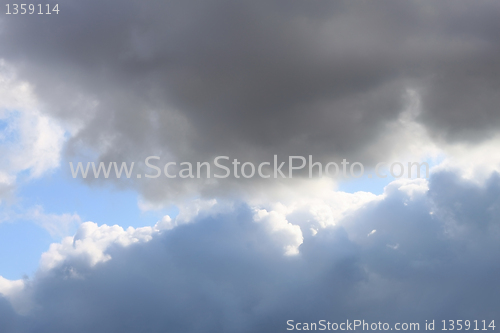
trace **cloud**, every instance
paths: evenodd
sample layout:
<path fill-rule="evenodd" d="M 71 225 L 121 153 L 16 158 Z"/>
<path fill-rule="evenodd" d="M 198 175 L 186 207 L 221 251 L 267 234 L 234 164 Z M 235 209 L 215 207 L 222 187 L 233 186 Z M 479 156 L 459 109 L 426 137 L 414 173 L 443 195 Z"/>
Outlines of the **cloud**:
<path fill-rule="evenodd" d="M 47 271 L 52 269 L 67 260 L 76 261 L 83 261 L 88 266 L 92 267 L 101 262 L 105 262 L 111 259 L 110 255 L 105 252 L 109 247 L 115 244 L 125 247 L 137 242 L 146 242 L 151 240 L 153 233 L 159 231 L 151 227 L 134 228 L 130 227 L 125 230 L 118 225 L 110 226 L 105 225 L 99 226 L 95 223 L 91 222 L 85 222 L 79 228 L 75 236 L 71 237 L 65 237 L 61 243 L 55 243 L 51 245 L 49 250 L 42 255 L 40 266 L 40 271 Z M 78 277 L 78 273 L 72 270 L 71 273 Z"/>
<path fill-rule="evenodd" d="M 277 238 L 284 238 L 284 243 L 285 255 L 295 255 L 299 253 L 299 247 L 303 242 L 302 232 L 299 226 L 291 224 L 286 220 L 286 216 L 275 211 L 268 212 L 264 209 L 260 209 L 255 212 L 254 221 L 265 224 L 269 233 L 277 236 Z"/>
<path fill-rule="evenodd" d="M 65 139 L 65 131 L 57 120 L 43 112 L 41 104 L 33 91 L 33 86 L 19 78 L 13 68 L 0 58 L 0 153 L 3 157 L 0 162 L 0 198 L 9 197 L 16 185 L 16 179 L 21 172 L 27 172 L 30 178 L 38 178 L 45 173 L 58 167 L 61 159 L 62 149 Z"/>
<path fill-rule="evenodd" d="M 499 308 L 497 276 L 500 270 L 496 256 L 500 231 L 497 218 L 499 211 L 500 176 L 496 174 L 482 187 L 447 171 L 433 175 L 426 191 L 413 192 L 412 196 L 397 183 L 389 185 L 382 200 L 374 200 L 348 214 L 337 224 L 322 227 L 313 235 L 300 226 L 304 238 L 295 255 L 287 255 L 282 241 L 298 244 L 294 234 L 297 225 L 292 225 L 286 211 L 257 211 L 243 203 L 222 211 L 207 212 L 173 229 L 154 232 L 154 228 L 128 229 L 84 223 L 72 241 L 64 241 L 47 252 L 47 256 L 60 256 L 56 263 L 26 282 L 23 290 L 16 293 L 19 297 L 29 290 L 32 307 L 21 322 L 16 314 L 0 322 L 2 331 L 23 332 L 71 331 L 76 332 L 142 331 L 191 332 L 286 332 L 286 321 L 311 322 L 325 319 L 331 322 L 360 319 L 372 322 L 421 322 L 453 318 L 483 318 L 488 321 L 495 319 Z M 3 302 L 6 313 L 13 312 Z"/>
<path fill-rule="evenodd" d="M 55 214 L 46 214 L 43 209 L 43 207 L 38 205 L 31 209 L 25 214 L 24 218 L 33 221 L 45 229 L 50 233 L 52 237 L 62 237 L 66 236 L 70 233 L 74 233 L 74 229 L 81 223 L 80 217 L 76 214 L 69 214 L 67 213 L 59 215 Z"/>
<path fill-rule="evenodd" d="M 496 173 L 500 172 L 500 158 L 497 153 L 500 142 L 500 136 L 497 134 L 479 144 L 459 144 L 451 145 L 445 148 L 447 157 L 438 165 L 433 168 L 432 172 L 439 172 L 445 170 L 452 171 L 459 174 L 464 178 L 484 185 L 488 180 L 492 173 Z"/>
<path fill-rule="evenodd" d="M 29 310 L 29 303 L 25 302 L 26 300 L 26 295 L 23 295 L 25 285 L 25 281 L 21 280 L 9 280 L 4 278 L 0 275 L 0 295 L 4 297 L 9 300 L 11 305 L 14 310 L 20 313 L 23 313 Z"/>
<path fill-rule="evenodd" d="M 476 143 L 490 138 L 499 129 L 498 104 L 499 69 L 498 3 L 486 0 L 472 3 L 465 1 L 444 1 L 437 3 L 389 1 L 379 4 L 357 1 L 317 1 L 313 4 L 299 1 L 253 1 L 249 3 L 233 3 L 217 0 L 193 2 L 132 3 L 92 1 L 78 2 L 69 0 L 61 4 L 65 15 L 35 16 L 26 22 L 3 16 L 0 43 L 4 46 L 1 56 L 19 71 L 20 77 L 30 83 L 44 106 L 43 110 L 73 130 L 64 155 L 71 160 L 88 158 L 106 161 L 142 161 L 148 155 L 161 156 L 163 161 L 207 161 L 220 154 L 252 162 L 271 160 L 273 154 L 313 156 L 320 161 L 347 159 L 368 165 L 405 152 L 409 145 L 424 155 L 427 147 L 449 143 Z M 229 196 L 264 186 L 258 181 L 229 180 L 222 182 L 164 180 L 153 184 L 140 180 L 116 183 L 138 189 L 151 203 L 203 195 L 209 198 L 224 194 Z M 420 128 L 400 122 L 401 116 L 412 104 L 407 91 L 412 91 L 420 97 L 421 112 L 412 119 Z M 108 10 L 114 12 L 113 18 L 97 14 Z M 280 186 L 278 181 L 266 181 L 274 186 Z"/>

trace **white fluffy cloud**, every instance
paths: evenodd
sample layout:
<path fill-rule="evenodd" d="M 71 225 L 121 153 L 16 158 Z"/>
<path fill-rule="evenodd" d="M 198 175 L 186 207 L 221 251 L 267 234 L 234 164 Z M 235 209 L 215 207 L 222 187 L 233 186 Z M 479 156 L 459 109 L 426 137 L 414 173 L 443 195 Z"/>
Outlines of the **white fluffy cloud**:
<path fill-rule="evenodd" d="M 99 226 L 95 223 L 91 222 L 85 222 L 80 227 L 75 236 L 64 238 L 61 243 L 55 243 L 51 245 L 49 250 L 42 255 L 40 265 L 40 271 L 48 271 L 59 265 L 67 260 L 83 260 L 91 267 L 98 263 L 107 261 L 112 258 L 106 252 L 109 247 L 116 244 L 122 246 L 127 246 L 133 243 L 140 242 L 146 242 L 152 240 L 152 235 L 157 229 L 149 227 L 136 228 L 130 227 L 125 230 L 121 227 L 117 225 L 110 226 L 106 225 Z"/>

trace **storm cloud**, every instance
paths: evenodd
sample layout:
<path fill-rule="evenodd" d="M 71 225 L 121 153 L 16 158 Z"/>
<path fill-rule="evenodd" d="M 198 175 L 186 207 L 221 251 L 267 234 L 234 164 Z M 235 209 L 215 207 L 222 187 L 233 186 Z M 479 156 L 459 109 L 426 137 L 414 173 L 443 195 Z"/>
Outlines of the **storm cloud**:
<path fill-rule="evenodd" d="M 241 2 L 212 0 L 208 1 L 125 2 L 109 1 L 62 1 L 59 15 L 2 16 L 0 23 L 0 56 L 15 67 L 20 78 L 29 82 L 43 105 L 43 111 L 77 128 L 66 146 L 66 159 L 82 158 L 89 150 L 101 161 L 140 161 L 153 153 L 169 161 L 206 161 L 220 154 L 251 161 L 267 161 L 274 154 L 312 156 L 322 161 L 346 158 L 371 165 L 404 148 L 372 144 L 391 134 L 392 124 L 409 106 L 408 90 L 417 94 L 420 109 L 415 119 L 435 142 L 482 142 L 497 133 L 500 120 L 498 109 L 500 81 L 499 3 L 495 1 L 381 1 L 377 2 L 357 1 L 263 1 Z M 204 184 L 194 186 L 172 181 L 157 186 L 134 183 L 151 200 L 199 192 L 219 195 L 220 188 Z M 406 142 L 407 138 L 395 138 L 392 142 Z"/>

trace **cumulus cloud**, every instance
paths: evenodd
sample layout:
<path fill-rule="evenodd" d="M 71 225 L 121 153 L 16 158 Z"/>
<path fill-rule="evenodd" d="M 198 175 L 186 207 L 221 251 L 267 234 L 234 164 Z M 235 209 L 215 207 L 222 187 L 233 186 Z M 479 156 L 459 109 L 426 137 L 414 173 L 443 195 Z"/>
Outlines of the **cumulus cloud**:
<path fill-rule="evenodd" d="M 382 199 L 369 202 L 342 219 L 338 225 L 320 227 L 315 235 L 303 231 L 303 241 L 296 248 L 298 253 L 288 256 L 282 242 L 298 245 L 296 226 L 285 220 L 290 214 L 256 210 L 243 203 L 225 211 L 205 212 L 192 221 L 161 232 L 154 228 L 124 229 L 84 222 L 75 237 L 55 245 L 45 255 L 59 258 L 24 284 L 23 289 L 9 292 L 17 282 L 2 282 L 3 295 L 20 295 L 29 292 L 32 305 L 21 321 L 18 314 L 0 323 L 3 332 L 52 331 L 93 332 L 162 330 L 168 332 L 285 332 L 289 318 L 299 322 L 312 322 L 325 319 L 331 322 L 359 319 L 375 322 L 421 322 L 453 318 L 474 318 L 495 319 L 499 305 L 497 276 L 500 272 L 498 261 L 500 227 L 498 223 L 500 178 L 496 173 L 485 188 L 449 172 L 440 172 L 432 178 L 426 191 L 414 191 L 412 196 L 400 183 L 390 184 Z M 6 303 L 1 303 L 7 314 L 12 312 Z M 284 236 L 277 239 L 276 232 Z"/>
<path fill-rule="evenodd" d="M 269 212 L 264 209 L 260 209 L 255 212 L 254 221 L 265 224 L 269 233 L 277 236 L 277 238 L 282 238 L 284 243 L 285 255 L 295 255 L 299 253 L 299 247 L 303 242 L 302 231 L 298 225 L 294 225 L 288 222 L 285 215 L 275 211 Z"/>
<path fill-rule="evenodd" d="M 98 263 L 107 261 L 112 257 L 105 252 L 111 245 L 116 244 L 124 247 L 137 242 L 146 242 L 152 239 L 152 234 L 159 229 L 148 227 L 136 228 L 130 227 L 125 230 L 121 227 L 117 225 L 109 226 L 105 225 L 99 226 L 95 223 L 91 222 L 85 222 L 80 227 L 74 237 L 65 237 L 61 243 L 56 243 L 52 244 L 49 250 L 42 255 L 40 266 L 40 271 L 47 271 L 52 269 L 67 260 L 76 261 L 84 261 L 86 265 L 92 267 Z M 78 275 L 73 269 L 72 274 Z"/>

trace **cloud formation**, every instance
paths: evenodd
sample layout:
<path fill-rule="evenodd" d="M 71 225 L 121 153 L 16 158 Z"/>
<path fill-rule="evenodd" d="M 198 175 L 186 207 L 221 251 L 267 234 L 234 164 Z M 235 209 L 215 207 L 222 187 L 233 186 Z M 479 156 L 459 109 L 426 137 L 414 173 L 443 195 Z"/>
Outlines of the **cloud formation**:
<path fill-rule="evenodd" d="M 105 180 L 121 187 L 132 188 L 140 194 L 140 210 L 154 209 L 169 201 L 181 203 L 178 217 L 165 216 L 153 227 L 127 228 L 105 225 L 107 221 L 81 222 L 77 214 L 50 215 L 35 207 L 30 216 L 54 234 L 64 236 L 73 225 L 80 224 L 76 234 L 52 245 L 42 256 L 39 269 L 33 277 L 12 281 L 0 277 L 0 332 L 285 332 L 287 319 L 304 322 L 362 319 L 372 322 L 420 322 L 445 319 L 493 320 L 498 313 L 499 240 L 500 178 L 499 173 L 500 79 L 500 2 L 491 0 L 396 1 L 262 0 L 239 2 L 216 0 L 138 2 L 62 0 L 59 15 L 0 16 L 0 154 L 0 200 L 9 195 L 22 171 L 36 178 L 68 161 L 138 162 L 153 154 L 166 161 L 209 161 L 220 155 L 252 162 L 272 161 L 274 153 L 285 159 L 290 155 L 313 156 L 315 161 L 361 161 L 367 167 L 395 158 L 420 160 L 445 154 L 444 162 L 434 168 L 431 179 L 392 181 L 383 194 L 338 192 L 336 180 L 297 178 L 292 180 L 228 179 L 155 179 Z M 100 183 L 87 178 L 89 186 Z"/>
<path fill-rule="evenodd" d="M 500 177 L 496 173 L 484 188 L 450 173 L 442 172 L 434 176 L 426 190 L 420 182 L 394 183 L 388 186 L 382 200 L 375 200 L 353 211 L 333 226 L 325 226 L 312 233 L 304 227 L 299 227 L 304 238 L 296 253 L 286 253 L 286 245 L 295 243 L 293 228 L 278 236 L 273 226 L 286 224 L 270 220 L 266 227 L 256 209 L 243 204 L 219 211 L 205 210 L 190 222 L 162 232 L 140 232 L 147 241 L 125 242 L 138 232 L 84 223 L 71 245 L 58 245 L 61 260 L 25 283 L 22 293 L 29 293 L 32 308 L 21 318 L 4 301 L 2 314 L 10 314 L 10 318 L 0 321 L 2 332 L 46 332 L 61 331 L 84 332 L 135 331 L 198 332 L 286 332 L 286 320 L 292 319 L 298 322 L 311 322 L 320 320 L 339 321 L 362 319 L 372 322 L 421 322 L 453 318 L 494 320 L 500 304 L 496 295 L 500 292 L 496 278 L 500 272 L 498 261 L 500 227 L 498 221 L 500 202 Z M 113 259 L 94 262 L 74 253 L 85 243 L 89 256 L 95 255 L 92 244 L 101 244 L 104 239 L 110 240 L 100 251 Z M 293 211 L 289 211 L 284 218 L 292 220 Z M 279 211 L 271 211 L 268 216 L 279 215 Z"/>
<path fill-rule="evenodd" d="M 266 161 L 274 154 L 314 156 L 319 160 L 345 158 L 370 163 L 384 160 L 390 152 L 404 152 L 406 145 L 415 143 L 411 136 L 387 139 L 399 117 L 410 105 L 408 89 L 415 91 L 421 100 L 421 111 L 415 119 L 436 143 L 481 142 L 496 133 L 500 124 L 498 115 L 500 75 L 499 21 L 497 17 L 500 7 L 497 1 L 405 1 L 386 1 L 376 4 L 363 1 L 318 1 L 306 4 L 300 1 L 272 1 L 232 2 L 217 0 L 122 3 L 115 1 L 60 2 L 61 14 L 52 16 L 34 16 L 25 21 L 6 16 L 1 17 L 0 56 L 17 68 L 21 77 L 33 84 L 36 94 L 44 103 L 44 111 L 79 129 L 70 140 L 66 153 L 68 158 L 83 158 L 91 149 L 91 157 L 106 161 L 140 161 L 154 153 L 165 160 L 204 161 L 219 155 L 227 155 L 247 161 Z M 159 186 L 135 181 L 125 185 L 138 188 L 150 202 L 202 193 L 212 197 L 240 187 L 259 186 L 257 181 L 244 183 L 237 181 L 218 184 L 169 180 Z M 373 142 L 385 142 L 376 147 Z"/>
<path fill-rule="evenodd" d="M 0 153 L 2 157 L 0 164 L 0 200 L 11 197 L 19 173 L 24 172 L 31 178 L 38 178 L 48 171 L 52 170 L 59 166 L 64 142 L 65 131 L 57 120 L 44 113 L 41 109 L 40 102 L 33 91 L 33 86 L 17 77 L 15 69 L 8 65 L 0 57 Z"/>

